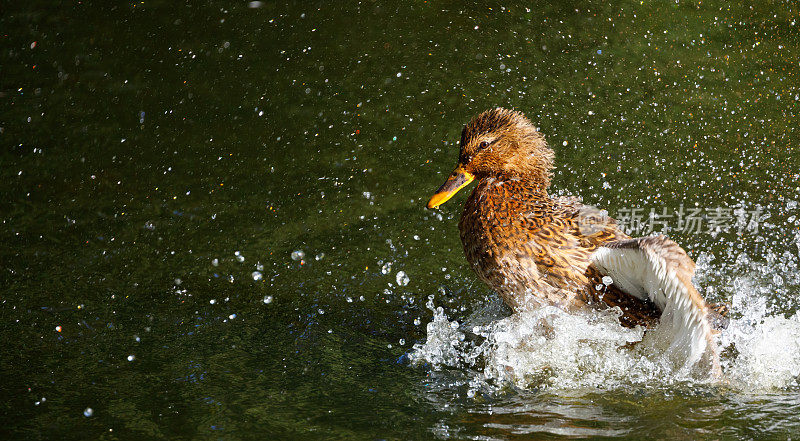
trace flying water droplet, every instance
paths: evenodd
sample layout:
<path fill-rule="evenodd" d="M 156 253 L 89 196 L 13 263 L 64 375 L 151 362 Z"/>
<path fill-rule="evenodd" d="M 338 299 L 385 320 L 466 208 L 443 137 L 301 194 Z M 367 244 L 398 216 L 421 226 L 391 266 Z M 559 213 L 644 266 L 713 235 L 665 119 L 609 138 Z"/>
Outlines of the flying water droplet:
<path fill-rule="evenodd" d="M 410 278 L 407 276 L 405 272 L 401 270 L 396 275 L 396 281 L 399 287 L 400 286 L 406 286 L 410 282 Z"/>

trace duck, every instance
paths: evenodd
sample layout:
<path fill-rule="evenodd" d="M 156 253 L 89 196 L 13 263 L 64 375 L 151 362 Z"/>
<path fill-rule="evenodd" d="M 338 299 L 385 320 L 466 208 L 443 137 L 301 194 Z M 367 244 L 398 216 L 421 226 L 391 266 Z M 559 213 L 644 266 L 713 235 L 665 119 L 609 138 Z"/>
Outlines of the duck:
<path fill-rule="evenodd" d="M 698 367 L 718 378 L 721 372 L 714 320 L 724 311 L 724 306 L 711 307 L 692 283 L 696 265 L 683 248 L 664 235 L 632 238 L 604 211 L 583 203 L 576 197 L 551 197 L 549 191 L 556 157 L 543 135 L 522 112 L 499 107 L 479 113 L 462 130 L 457 166 L 426 204 L 429 209 L 438 208 L 471 183 L 477 182 L 464 205 L 458 226 L 466 260 L 477 275 L 516 313 L 545 306 L 555 306 L 569 312 L 586 312 L 617 307 L 621 327 L 643 326 L 647 332 L 657 326 L 666 330 L 660 335 L 667 335 L 668 350 L 681 355 L 683 369 Z"/>

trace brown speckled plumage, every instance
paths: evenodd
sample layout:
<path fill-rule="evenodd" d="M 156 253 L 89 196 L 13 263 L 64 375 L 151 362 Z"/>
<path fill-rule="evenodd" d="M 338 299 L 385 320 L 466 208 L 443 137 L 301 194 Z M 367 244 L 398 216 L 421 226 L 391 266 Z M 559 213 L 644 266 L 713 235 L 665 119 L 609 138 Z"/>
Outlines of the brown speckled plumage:
<path fill-rule="evenodd" d="M 523 179 L 504 179 L 500 177 L 491 177 L 480 181 L 467 200 L 459 225 L 463 247 L 468 261 L 481 279 L 494 289 L 513 310 L 544 304 L 555 304 L 567 310 L 579 309 L 589 305 L 599 306 L 604 305 L 619 306 L 623 311 L 622 323 L 628 325 L 647 325 L 658 316 L 658 311 L 649 303 L 623 293 L 612 286 L 603 285 L 602 276 L 590 263 L 590 255 L 600 244 L 629 237 L 618 230 L 614 220 L 571 199 L 549 197 L 544 188 L 533 188 Z"/>
<path fill-rule="evenodd" d="M 481 113 L 465 126 L 461 139 L 461 148 L 458 167 L 428 206 L 436 207 L 473 179 L 478 182 L 465 203 L 459 226 L 466 258 L 480 278 L 496 291 L 514 311 L 545 304 L 554 304 L 568 310 L 596 307 L 619 306 L 623 312 L 620 322 L 627 326 L 643 325 L 649 326 L 659 319 L 660 312 L 652 302 L 627 294 L 613 284 L 606 286 L 603 282 L 603 274 L 592 262 L 592 255 L 598 247 L 610 245 L 625 246 L 628 236 L 618 229 L 616 221 L 596 209 L 582 204 L 575 198 L 552 198 L 548 194 L 554 155 L 542 136 L 522 113 L 498 108 Z M 677 277 L 689 284 L 695 265 L 681 248 L 664 237 L 667 242 L 646 243 L 659 254 L 663 250 L 666 261 L 677 268 Z M 705 303 L 694 289 L 699 311 L 706 311 Z"/>

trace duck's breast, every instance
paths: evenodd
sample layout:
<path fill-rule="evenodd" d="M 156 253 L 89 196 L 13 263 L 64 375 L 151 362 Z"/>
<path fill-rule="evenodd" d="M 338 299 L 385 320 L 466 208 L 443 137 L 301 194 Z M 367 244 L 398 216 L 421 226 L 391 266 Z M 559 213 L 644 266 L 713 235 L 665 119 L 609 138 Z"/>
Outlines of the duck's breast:
<path fill-rule="evenodd" d="M 478 185 L 467 200 L 459 225 L 464 252 L 468 261 L 479 276 L 503 297 L 510 306 L 521 303 L 520 296 L 536 297 L 548 304 L 563 304 L 572 302 L 576 291 L 588 281 L 584 274 L 589 264 L 589 253 L 578 240 L 570 235 L 568 224 L 552 212 L 551 201 L 520 197 L 519 192 L 507 191 L 517 183 L 497 183 L 489 180 Z"/>

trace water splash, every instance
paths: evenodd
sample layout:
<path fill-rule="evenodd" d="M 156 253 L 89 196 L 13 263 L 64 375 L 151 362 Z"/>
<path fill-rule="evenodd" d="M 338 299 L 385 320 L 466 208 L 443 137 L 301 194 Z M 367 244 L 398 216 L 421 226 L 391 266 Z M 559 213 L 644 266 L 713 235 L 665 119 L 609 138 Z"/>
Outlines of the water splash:
<path fill-rule="evenodd" d="M 721 335 L 721 345 L 736 355 L 726 361 L 725 370 L 732 385 L 740 390 L 751 391 L 782 388 L 798 385 L 800 378 L 800 311 L 788 318 L 780 314 L 772 314 L 767 304 L 767 299 L 759 294 L 759 290 L 752 286 L 749 279 L 737 278 L 739 289 L 733 298 L 732 308 L 740 317 L 732 319 L 728 327 Z"/>
<path fill-rule="evenodd" d="M 621 327 L 613 310 L 598 312 L 587 315 L 568 313 L 552 306 L 495 320 L 474 315 L 465 320 L 471 327 L 448 318 L 443 308 L 435 306 L 430 297 L 426 306 L 433 312 L 433 319 L 427 325 L 427 340 L 415 345 L 409 355 L 413 364 L 429 363 L 433 370 L 459 369 L 469 375 L 467 396 L 474 396 L 476 390 L 496 390 L 509 386 L 526 389 L 540 388 L 565 391 L 590 388 L 613 389 L 635 386 L 657 387 L 681 383 L 716 383 L 705 375 L 681 370 L 658 340 L 656 332 L 645 333 L 642 328 L 629 329 Z M 729 326 L 717 336 L 723 353 L 723 377 L 718 384 L 744 391 L 759 391 L 796 386 L 800 375 L 800 312 L 788 318 L 772 313 L 759 287 L 745 276 L 737 279 Z"/>

